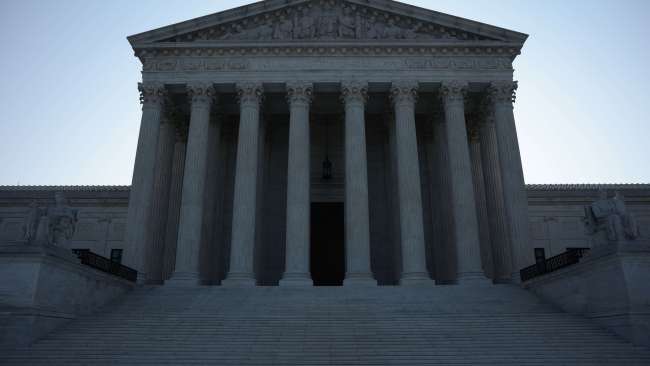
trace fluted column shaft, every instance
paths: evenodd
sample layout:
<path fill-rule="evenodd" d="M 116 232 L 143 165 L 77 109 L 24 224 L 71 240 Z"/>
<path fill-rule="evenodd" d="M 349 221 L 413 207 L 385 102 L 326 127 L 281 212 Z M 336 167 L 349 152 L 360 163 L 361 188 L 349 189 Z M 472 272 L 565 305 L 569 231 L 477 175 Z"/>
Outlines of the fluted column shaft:
<path fill-rule="evenodd" d="M 260 109 L 263 93 L 262 84 L 242 84 L 237 86 L 238 90 L 240 107 L 240 117 L 236 166 L 231 248 L 229 272 L 222 284 L 228 286 L 254 286 L 256 283 L 254 271 L 254 252 L 256 233 L 258 163 L 260 131 Z"/>
<path fill-rule="evenodd" d="M 449 169 L 451 188 L 451 205 L 454 222 L 454 229 L 457 254 L 457 280 L 459 284 L 470 282 L 487 282 L 481 265 L 479 231 L 474 194 L 465 118 L 464 99 L 465 84 L 454 82 L 442 84 L 441 93 L 445 113 L 448 153 Z"/>
<path fill-rule="evenodd" d="M 176 137 L 174 149 L 169 197 L 169 201 L 165 239 L 165 243 L 163 269 L 163 279 L 168 280 L 174 271 L 176 259 L 176 254 L 178 234 L 178 228 L 182 196 L 182 192 L 187 136 L 186 122 L 183 126 L 176 126 Z"/>
<path fill-rule="evenodd" d="M 208 85 L 197 83 L 188 86 L 188 94 L 191 99 L 191 112 L 183 180 L 182 196 L 179 225 L 175 270 L 169 284 L 180 285 L 199 285 L 201 281 L 199 267 L 203 213 L 203 196 L 207 171 L 208 142 L 210 118 L 214 95 L 214 89 Z"/>
<path fill-rule="evenodd" d="M 219 183 L 218 179 L 221 169 L 220 162 L 223 158 L 220 153 L 221 147 L 221 138 L 222 116 L 216 113 L 213 113 L 208 131 L 208 141 L 209 145 L 207 163 L 207 170 L 204 191 L 203 223 L 202 228 L 202 243 L 200 269 L 206 283 L 213 284 L 218 283 L 218 275 L 220 268 L 220 263 L 217 259 L 220 241 L 217 235 L 221 233 L 222 224 L 219 213 L 217 212 L 222 194 L 222 188 Z"/>
<path fill-rule="evenodd" d="M 452 282 L 455 277 L 455 263 L 456 254 L 454 246 L 453 229 L 453 219 L 449 213 L 451 210 L 449 166 L 448 161 L 448 150 L 446 138 L 446 126 L 444 122 L 444 112 L 433 120 L 435 161 L 436 167 L 436 195 L 437 203 L 436 212 L 439 220 L 437 228 L 439 246 L 437 253 L 434 259 L 436 267 L 436 284 L 447 284 Z"/>
<path fill-rule="evenodd" d="M 527 196 L 513 110 L 514 94 L 517 88 L 517 82 L 497 82 L 491 84 L 490 93 L 493 104 L 502 181 L 505 206 L 509 222 L 510 236 L 512 248 L 512 280 L 520 280 L 518 270 L 534 263 L 534 253 L 529 247 L 529 224 Z"/>
<path fill-rule="evenodd" d="M 398 82 L 393 84 L 391 91 L 391 97 L 394 109 L 395 123 L 398 196 L 399 200 L 400 234 L 402 261 L 402 272 L 400 282 L 403 285 L 432 283 L 428 275 L 426 265 L 426 255 L 422 211 L 422 200 L 418 150 L 415 119 L 415 105 L 418 85 L 414 82 Z"/>
<path fill-rule="evenodd" d="M 512 264 L 511 253 L 511 246 L 508 232 L 507 215 L 504 204 L 503 190 L 496 133 L 494 121 L 492 117 L 488 116 L 480 126 L 480 142 L 484 176 L 486 199 L 486 203 L 492 248 L 492 256 L 494 265 L 493 278 L 495 282 L 509 282 L 511 279 L 511 268 Z"/>
<path fill-rule="evenodd" d="M 169 120 L 169 116 L 165 116 L 160 128 L 157 158 L 155 169 L 155 178 L 153 192 L 153 201 L 151 215 L 151 229 L 149 233 L 147 261 L 149 270 L 147 270 L 148 276 L 147 281 L 151 283 L 160 284 L 163 280 L 163 263 L 167 215 L 169 203 L 169 193 L 171 177 L 174 148 L 175 125 Z"/>
<path fill-rule="evenodd" d="M 310 286 L 314 283 L 311 279 L 309 264 L 310 260 L 310 213 L 311 209 L 310 194 L 310 128 L 309 113 L 312 91 L 312 85 L 307 83 L 292 83 L 287 86 L 290 111 L 287 193 L 286 253 L 285 262 L 285 273 L 279 285 L 287 285 Z"/>
<path fill-rule="evenodd" d="M 477 126 L 473 126 L 469 132 L 469 145 L 473 183 L 479 229 L 480 249 L 482 267 L 486 275 L 490 278 L 493 273 L 493 267 L 491 241 L 486 200 L 483 171 L 481 156 L 481 146 L 479 130 Z"/>
<path fill-rule="evenodd" d="M 342 96 L 345 106 L 345 236 L 346 270 L 344 285 L 377 285 L 371 272 L 370 257 L 370 242 L 369 217 L 367 167 L 366 135 L 365 130 L 365 107 L 367 87 L 365 83 L 350 82 L 342 84 Z"/>
<path fill-rule="evenodd" d="M 166 95 L 165 87 L 161 84 L 148 83 L 139 85 L 143 105 L 142 110 L 142 116 L 131 187 L 127 219 L 128 224 L 126 238 L 127 243 L 124 263 L 138 271 L 138 282 L 144 282 L 146 277 L 145 257 L 146 253 L 147 233 L 152 229 L 150 224 L 157 149 L 163 106 Z"/>

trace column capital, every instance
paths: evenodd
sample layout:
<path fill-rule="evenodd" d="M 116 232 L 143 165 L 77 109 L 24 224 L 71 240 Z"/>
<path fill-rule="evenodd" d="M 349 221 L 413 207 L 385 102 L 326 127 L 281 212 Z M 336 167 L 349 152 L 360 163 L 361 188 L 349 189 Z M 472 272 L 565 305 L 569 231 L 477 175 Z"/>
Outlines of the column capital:
<path fill-rule="evenodd" d="M 491 100 L 496 103 L 507 103 L 514 104 L 516 97 L 516 91 L 518 88 L 518 81 L 495 81 L 497 82 L 492 82 L 488 88 L 488 95 Z"/>
<path fill-rule="evenodd" d="M 168 95 L 168 93 L 164 85 L 165 84 L 154 82 L 144 82 L 142 83 L 138 83 L 138 89 L 140 93 L 140 101 L 143 107 L 158 107 L 162 108 Z"/>
<path fill-rule="evenodd" d="M 467 82 L 454 80 L 456 81 L 449 81 L 443 82 L 440 88 L 440 94 L 442 99 L 445 104 L 449 103 L 460 102 L 464 102 L 464 100 L 468 85 Z"/>
<path fill-rule="evenodd" d="M 418 95 L 419 86 L 417 81 L 405 80 L 400 81 L 394 81 L 391 86 L 390 93 L 391 102 L 395 105 L 405 103 L 413 105 L 416 103 Z"/>
<path fill-rule="evenodd" d="M 341 83 L 341 97 L 342 101 L 346 104 L 356 103 L 360 103 L 364 104 L 367 100 L 367 89 L 368 85 L 367 82 L 355 81 L 346 81 Z"/>
<path fill-rule="evenodd" d="M 238 100 L 241 105 L 250 104 L 259 105 L 262 103 L 264 95 L 264 89 L 262 83 L 254 82 L 248 82 L 244 83 L 239 83 L 236 85 Z"/>
<path fill-rule="evenodd" d="M 289 82 L 286 84 L 287 94 L 287 99 L 290 105 L 297 104 L 302 104 L 307 105 L 311 104 L 313 91 L 313 85 L 311 82 L 295 81 L 293 82 Z"/>
<path fill-rule="evenodd" d="M 192 106 L 196 105 L 200 105 L 211 106 L 214 101 L 216 97 L 216 93 L 214 87 L 210 84 L 198 82 L 186 85 L 189 100 Z"/>

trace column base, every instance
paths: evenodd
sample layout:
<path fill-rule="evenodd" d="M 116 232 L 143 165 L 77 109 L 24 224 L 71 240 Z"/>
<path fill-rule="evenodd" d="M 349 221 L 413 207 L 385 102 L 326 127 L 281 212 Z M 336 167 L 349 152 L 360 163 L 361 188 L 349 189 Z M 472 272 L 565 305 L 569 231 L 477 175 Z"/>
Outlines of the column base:
<path fill-rule="evenodd" d="M 224 287 L 256 287 L 256 280 L 252 274 L 246 273 L 228 273 L 227 278 L 221 281 L 221 285 Z"/>
<path fill-rule="evenodd" d="M 279 287 L 313 287 L 313 281 L 308 274 L 300 273 L 295 273 L 293 274 L 285 274 L 279 282 Z"/>
<path fill-rule="evenodd" d="M 165 281 L 164 284 L 165 286 L 180 287 L 193 287 L 202 285 L 202 280 L 198 273 L 178 272 L 174 272 L 169 280 Z"/>
<path fill-rule="evenodd" d="M 401 286 L 435 286 L 435 281 L 432 280 L 426 272 L 415 272 L 411 273 L 403 273 L 399 282 Z"/>
<path fill-rule="evenodd" d="M 457 284 L 464 286 L 492 286 L 492 281 L 486 277 L 483 273 L 464 273 L 462 274 L 457 274 Z"/>
<path fill-rule="evenodd" d="M 377 287 L 377 281 L 373 278 L 371 274 L 346 274 L 346 278 L 344 279 L 343 286 L 358 286 Z"/>

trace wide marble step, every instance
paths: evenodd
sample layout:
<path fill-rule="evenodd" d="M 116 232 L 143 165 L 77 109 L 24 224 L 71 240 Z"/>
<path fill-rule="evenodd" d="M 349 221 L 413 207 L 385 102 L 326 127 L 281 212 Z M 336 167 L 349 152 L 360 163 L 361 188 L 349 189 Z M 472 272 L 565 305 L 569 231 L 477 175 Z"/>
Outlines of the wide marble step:
<path fill-rule="evenodd" d="M 6 350 L 0 364 L 19 365 L 325 365 L 546 365 L 553 364 L 588 365 L 650 365 L 650 351 L 630 344 L 585 319 L 560 312 L 515 286 L 493 286 L 471 289 L 455 286 L 439 286 L 428 288 L 381 287 L 368 289 L 329 288 L 297 289 L 270 288 L 230 289 L 215 287 L 180 288 L 158 287 L 141 288 L 97 314 L 80 318 L 28 348 L 15 351 Z"/>

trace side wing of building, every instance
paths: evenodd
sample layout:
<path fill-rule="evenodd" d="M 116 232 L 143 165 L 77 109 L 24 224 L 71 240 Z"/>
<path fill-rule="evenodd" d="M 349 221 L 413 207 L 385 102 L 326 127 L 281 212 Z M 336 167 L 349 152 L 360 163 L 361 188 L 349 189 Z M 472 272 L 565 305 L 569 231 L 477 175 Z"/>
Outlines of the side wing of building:
<path fill-rule="evenodd" d="M 20 242 L 24 240 L 25 226 L 30 210 L 30 205 L 35 201 L 40 208 L 54 205 L 54 193 L 63 192 L 71 207 L 78 209 L 78 221 L 73 238 L 68 244 L 70 249 L 88 249 L 104 257 L 118 256 L 125 248 L 125 232 L 128 203 L 129 187 L 122 186 L 104 187 L 53 187 L 49 186 L 37 187 L 0 187 L 0 243 Z M 599 188 L 606 189 L 611 195 L 615 191 L 622 192 L 629 210 L 637 217 L 642 239 L 650 239 L 650 185 L 529 185 L 528 189 L 530 232 L 530 249 L 543 248 L 548 257 L 564 252 L 568 248 L 587 248 L 592 246 L 584 226 L 584 206 L 590 204 L 597 196 Z"/>

